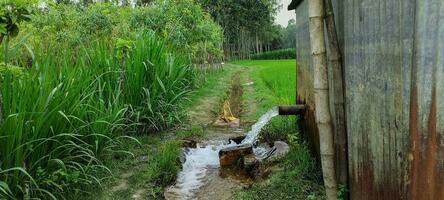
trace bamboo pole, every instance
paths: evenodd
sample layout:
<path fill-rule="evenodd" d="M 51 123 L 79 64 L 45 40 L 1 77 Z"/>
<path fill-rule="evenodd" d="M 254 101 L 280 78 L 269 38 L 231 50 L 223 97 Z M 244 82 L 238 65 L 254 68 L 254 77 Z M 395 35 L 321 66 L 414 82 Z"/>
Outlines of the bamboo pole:
<path fill-rule="evenodd" d="M 337 200 L 337 186 L 335 174 L 334 157 L 334 152 L 333 129 L 329 103 L 329 89 L 328 84 L 327 63 L 323 19 L 324 15 L 323 6 L 323 0 L 308 0 L 309 8 L 309 26 L 311 49 L 314 71 L 314 87 L 315 109 L 315 113 L 316 121 L 319 133 L 321 161 L 323 176 L 327 199 L 330 200 Z"/>
<path fill-rule="evenodd" d="M 344 91 L 343 70 L 343 65 L 341 51 L 339 45 L 335 22 L 334 17 L 333 5 L 331 0 L 324 0 L 325 12 L 325 19 L 329 44 L 330 54 L 330 63 L 332 68 L 333 76 L 333 100 L 334 104 L 335 114 L 334 120 L 337 120 L 334 127 L 335 133 L 335 137 L 334 137 L 336 149 L 336 161 L 337 177 L 339 182 L 347 187 L 348 185 L 348 167 L 347 146 L 346 119 L 344 104 L 345 95 Z"/>

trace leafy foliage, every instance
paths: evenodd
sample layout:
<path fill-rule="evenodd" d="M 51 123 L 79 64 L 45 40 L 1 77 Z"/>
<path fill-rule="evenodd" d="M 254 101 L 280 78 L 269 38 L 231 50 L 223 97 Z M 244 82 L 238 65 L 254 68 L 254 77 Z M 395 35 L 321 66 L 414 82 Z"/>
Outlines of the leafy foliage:
<path fill-rule="evenodd" d="M 253 55 L 251 58 L 251 59 L 256 60 L 268 60 L 287 59 L 296 59 L 296 50 L 292 48 L 288 49 L 282 49 L 270 51 Z"/>
<path fill-rule="evenodd" d="M 251 51 L 259 52 L 266 47 L 262 44 L 270 45 L 276 37 L 270 37 L 275 35 L 274 21 L 274 17 L 279 7 L 277 0 L 243 0 L 245 1 L 231 0 L 218 1 L 210 0 L 199 0 L 205 10 L 211 14 L 214 19 L 223 29 L 225 38 L 224 43 L 224 49 L 227 56 L 245 58 L 249 55 Z"/>
<path fill-rule="evenodd" d="M 296 48 L 296 36 L 295 38 L 296 32 L 296 23 L 295 19 L 290 19 L 287 26 L 288 27 L 282 28 L 281 32 L 282 32 L 281 48 Z"/>
<path fill-rule="evenodd" d="M 132 8 L 123 6 L 123 7 L 108 3 L 100 3 L 88 4 L 88 7 L 80 8 L 76 5 L 54 4 L 49 4 L 47 9 L 39 10 L 32 18 L 32 22 L 24 25 L 23 29 L 34 34 L 28 40 L 31 47 L 40 45 L 41 41 L 57 41 L 57 46 L 48 46 L 44 48 L 65 48 L 78 49 L 82 46 L 87 46 L 92 42 L 98 38 L 107 38 L 114 41 L 116 38 L 127 39 L 132 38 L 140 32 L 155 32 L 159 37 L 163 39 L 179 53 L 183 53 L 194 62 L 214 62 L 222 59 L 222 52 L 221 48 L 222 40 L 222 32 L 220 26 L 213 21 L 194 0 L 156 0 L 149 5 L 151 6 L 145 6 Z M 24 37 L 27 35 L 23 34 L 20 36 Z"/>
<path fill-rule="evenodd" d="M 23 21 L 27 21 L 31 18 L 29 16 L 31 13 L 31 9 L 27 6 L 34 1 L 12 0 L 4 0 L 0 2 L 0 44 L 4 36 L 8 36 L 13 37 L 17 36 L 19 29 L 18 24 Z"/>
<path fill-rule="evenodd" d="M 222 40 L 222 30 L 217 24 L 212 21 L 210 16 L 206 14 L 200 6 L 193 0 L 156 0 L 150 7 L 146 7 L 136 10 L 130 18 L 130 23 L 133 28 L 152 29 L 164 38 L 165 38 L 177 49 L 190 55 L 194 62 L 201 63 L 205 61 L 211 62 L 223 59 L 221 50 Z"/>

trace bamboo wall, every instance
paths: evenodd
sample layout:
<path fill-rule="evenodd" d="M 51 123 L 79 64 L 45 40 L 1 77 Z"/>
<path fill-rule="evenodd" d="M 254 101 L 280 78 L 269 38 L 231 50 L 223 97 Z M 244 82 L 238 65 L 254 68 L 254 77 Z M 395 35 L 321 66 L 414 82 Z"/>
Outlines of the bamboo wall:
<path fill-rule="evenodd" d="M 444 92 L 444 0 L 335 0 L 334 4 L 339 38 L 344 57 L 345 102 L 347 134 L 349 187 L 351 199 L 444 199 L 444 124 Z M 307 103 L 309 107 L 303 128 L 314 147 L 318 152 L 318 137 L 314 121 L 313 76 L 310 53 L 310 41 L 308 29 L 308 5 L 306 0 L 296 7 L 297 21 L 297 50 L 298 76 L 297 81 L 298 101 Z M 332 102 L 332 115 L 335 116 L 334 106 Z"/>

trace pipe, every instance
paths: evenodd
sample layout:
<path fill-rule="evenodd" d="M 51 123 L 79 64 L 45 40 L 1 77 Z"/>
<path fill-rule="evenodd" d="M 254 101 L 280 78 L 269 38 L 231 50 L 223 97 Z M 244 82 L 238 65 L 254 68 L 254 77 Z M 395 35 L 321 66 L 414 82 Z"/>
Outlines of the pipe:
<path fill-rule="evenodd" d="M 306 106 L 305 104 L 296 104 L 298 105 L 284 106 L 278 106 L 278 109 L 279 115 L 301 115 L 305 112 Z"/>

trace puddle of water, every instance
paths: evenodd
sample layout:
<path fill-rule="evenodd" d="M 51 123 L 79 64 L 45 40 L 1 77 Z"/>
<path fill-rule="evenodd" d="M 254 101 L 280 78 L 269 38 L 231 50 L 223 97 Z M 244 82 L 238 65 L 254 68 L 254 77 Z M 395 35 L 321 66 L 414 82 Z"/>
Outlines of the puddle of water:
<path fill-rule="evenodd" d="M 178 177 L 174 186 L 169 188 L 167 192 L 170 197 L 166 199 L 189 199 L 193 198 L 194 193 L 203 185 L 205 176 L 209 170 L 219 168 L 219 159 L 218 154 L 221 149 L 232 146 L 236 146 L 236 143 L 232 142 L 228 144 L 223 144 L 223 142 L 211 142 L 214 144 L 201 145 L 203 144 L 198 144 L 197 148 L 186 148 L 184 154 L 185 158 L 185 162 L 183 163 L 182 170 L 179 172 Z"/>
<path fill-rule="evenodd" d="M 169 200 L 179 199 L 184 200 L 191 199 L 206 199 L 211 194 L 199 194 L 204 196 L 196 198 L 196 193 L 201 193 L 200 189 L 208 190 L 208 188 L 215 188 L 209 190 L 223 190 L 225 184 L 227 188 L 235 185 L 239 186 L 240 182 L 232 182 L 238 178 L 231 176 L 226 176 L 220 171 L 219 158 L 219 150 L 237 145 L 235 142 L 227 143 L 228 137 L 221 141 L 210 141 L 206 144 L 198 144 L 197 148 L 188 148 L 184 149 L 185 162 L 182 165 L 182 170 L 179 172 L 176 184 L 167 189 L 164 197 Z M 262 116 L 259 119 L 252 127 L 251 131 L 249 131 L 245 139 L 240 144 L 246 144 L 255 142 L 261 129 L 275 116 L 278 115 L 278 109 L 277 107 L 270 110 Z M 258 147 L 253 149 L 255 154 L 259 159 L 267 155 L 268 150 L 265 147 Z M 213 195 L 218 199 L 224 199 L 218 195 Z M 239 130 L 231 129 L 231 132 L 239 132 Z M 246 179 L 244 177 L 238 179 Z M 219 176 L 224 176 L 223 179 Z M 222 131 L 220 134 L 224 134 Z"/>

